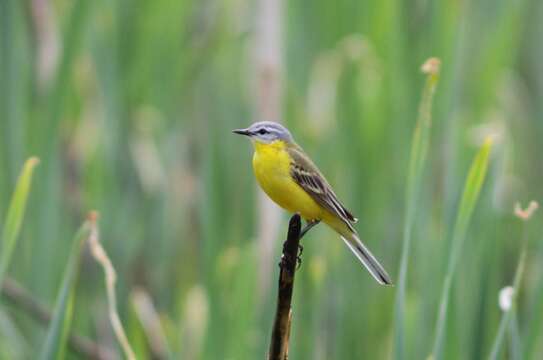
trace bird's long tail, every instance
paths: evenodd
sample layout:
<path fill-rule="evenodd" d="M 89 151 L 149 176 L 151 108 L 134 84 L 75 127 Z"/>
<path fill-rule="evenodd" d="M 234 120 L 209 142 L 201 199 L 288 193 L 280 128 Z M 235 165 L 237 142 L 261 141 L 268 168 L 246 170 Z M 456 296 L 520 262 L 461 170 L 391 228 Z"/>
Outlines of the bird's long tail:
<path fill-rule="evenodd" d="M 347 232 L 343 231 L 341 236 L 344 242 L 362 263 L 365 267 L 375 279 L 379 283 L 383 285 L 392 285 L 392 282 L 388 274 L 384 268 L 368 249 L 365 246 L 361 241 L 356 233 L 352 232 Z"/>

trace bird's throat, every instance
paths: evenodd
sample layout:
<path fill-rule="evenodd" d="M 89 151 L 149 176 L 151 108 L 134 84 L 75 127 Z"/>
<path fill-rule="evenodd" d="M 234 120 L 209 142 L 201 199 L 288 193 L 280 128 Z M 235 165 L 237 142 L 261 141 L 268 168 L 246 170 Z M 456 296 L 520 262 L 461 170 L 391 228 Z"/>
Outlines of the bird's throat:
<path fill-rule="evenodd" d="M 255 150 L 258 153 L 266 153 L 272 151 L 280 151 L 284 150 L 287 146 L 287 145 L 284 141 L 280 140 L 276 140 L 270 143 L 265 143 L 258 140 L 254 140 L 253 142 Z"/>

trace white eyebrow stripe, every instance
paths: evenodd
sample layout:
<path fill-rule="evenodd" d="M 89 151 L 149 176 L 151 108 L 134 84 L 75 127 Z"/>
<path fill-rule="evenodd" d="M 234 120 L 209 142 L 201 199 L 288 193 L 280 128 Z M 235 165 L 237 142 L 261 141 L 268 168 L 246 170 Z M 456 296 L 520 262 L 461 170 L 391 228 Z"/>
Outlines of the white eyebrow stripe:
<path fill-rule="evenodd" d="M 263 121 L 255 123 L 249 127 L 250 131 L 257 134 L 259 130 L 266 130 L 270 134 L 276 137 L 276 138 L 284 140 L 289 142 L 293 142 L 293 138 L 288 129 L 281 125 L 280 123 L 267 121 Z M 261 136 L 264 134 L 260 134 Z"/>

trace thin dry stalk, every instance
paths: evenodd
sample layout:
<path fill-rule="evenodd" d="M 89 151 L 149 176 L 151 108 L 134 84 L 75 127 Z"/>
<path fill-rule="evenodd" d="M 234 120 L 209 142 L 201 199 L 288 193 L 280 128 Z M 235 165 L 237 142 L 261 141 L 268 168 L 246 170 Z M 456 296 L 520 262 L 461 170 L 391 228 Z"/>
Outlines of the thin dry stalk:
<path fill-rule="evenodd" d="M 144 331 L 149 342 L 150 347 L 154 356 L 158 359 L 167 359 L 169 352 L 166 337 L 162 328 L 159 314 L 157 312 L 150 296 L 143 288 L 136 288 L 131 295 L 131 299 L 136 313 L 142 325 Z"/>
<path fill-rule="evenodd" d="M 253 46 L 254 76 L 256 82 L 254 91 L 255 119 L 262 120 L 281 121 L 281 109 L 282 45 L 282 0 L 258 0 L 256 7 L 255 25 L 256 29 Z M 277 238 L 280 219 L 279 209 L 260 191 L 257 199 L 259 212 L 258 227 L 258 237 L 259 259 L 260 263 L 258 277 L 258 291 L 260 300 L 264 299 L 269 288 L 271 277 L 273 246 Z"/>
<path fill-rule="evenodd" d="M 95 259 L 102 267 L 104 271 L 108 303 L 108 311 L 112 327 L 119 343 L 126 357 L 130 360 L 136 360 L 135 354 L 129 343 L 117 311 L 117 303 L 115 290 L 116 276 L 115 270 L 107 254 L 99 241 L 99 234 L 98 227 L 96 223 L 97 217 L 97 213 L 93 214 L 91 224 L 91 233 L 89 237 L 89 244 L 92 254 Z"/>

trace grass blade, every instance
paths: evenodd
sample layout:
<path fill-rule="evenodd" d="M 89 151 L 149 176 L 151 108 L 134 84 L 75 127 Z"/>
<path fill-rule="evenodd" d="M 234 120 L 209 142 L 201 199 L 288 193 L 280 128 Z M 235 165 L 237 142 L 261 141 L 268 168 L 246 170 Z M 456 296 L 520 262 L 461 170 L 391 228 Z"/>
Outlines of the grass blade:
<path fill-rule="evenodd" d="M 512 318 L 510 324 L 510 332 L 511 354 L 511 360 L 522 360 L 522 346 L 520 334 L 518 318 L 516 308 L 512 312 Z"/>
<path fill-rule="evenodd" d="M 480 191 L 485 180 L 492 143 L 490 136 L 483 145 L 473 161 L 466 180 L 454 229 L 449 258 L 439 309 L 436 327 L 436 336 L 432 352 L 432 359 L 441 359 L 442 347 L 445 334 L 445 328 L 447 317 L 448 306 L 452 282 L 459 256 L 461 252 L 468 226 L 479 197 Z"/>
<path fill-rule="evenodd" d="M 515 318 L 517 294 L 524 270 L 525 265 L 526 251 L 526 245 L 524 244 L 517 267 L 513 284 L 513 289 L 510 302 L 511 302 L 511 306 L 507 309 L 503 309 L 504 313 L 500 322 L 497 335 L 496 335 L 489 358 L 494 360 L 498 358 L 505 335 L 505 333 L 511 321 Z"/>
<path fill-rule="evenodd" d="M 36 158 L 31 156 L 25 163 L 16 185 L 14 193 L 11 200 L 2 232 L 2 240 L 0 260 L 0 289 L 5 275 L 9 266 L 12 254 L 16 244 L 24 216 L 34 168 L 40 161 Z"/>
<path fill-rule="evenodd" d="M 405 354 L 404 335 L 405 299 L 408 265 L 411 237 L 414 219 L 415 207 L 421 183 L 421 177 L 428 150 L 430 140 L 431 116 L 431 110 L 433 97 L 439 76 L 439 69 L 440 61 L 436 58 L 431 58 L 426 61 L 422 67 L 422 71 L 428 75 L 422 95 L 422 99 L 420 105 L 418 118 L 412 140 L 405 201 L 405 212 L 406 216 L 404 224 L 403 235 L 403 243 L 399 275 L 398 286 L 395 302 L 395 335 L 394 339 L 395 343 L 395 359 L 403 359 Z"/>
<path fill-rule="evenodd" d="M 489 358 L 490 360 L 498 359 L 505 334 L 507 328 L 510 324 L 512 356 L 513 359 L 520 359 L 522 352 L 520 342 L 520 337 L 518 331 L 518 324 L 516 316 L 517 306 L 517 299 L 520 286 L 524 272 L 527 253 L 527 234 L 526 223 L 532 216 L 539 206 L 537 202 L 532 201 L 526 210 L 522 210 L 518 202 L 515 208 L 515 215 L 519 218 L 524 221 L 522 232 L 522 248 L 521 252 L 515 273 L 509 304 L 507 307 L 500 304 L 504 313 L 500 321 L 498 332 L 494 341 Z"/>
<path fill-rule="evenodd" d="M 81 250 L 84 243 L 90 236 L 92 227 L 96 220 L 95 216 L 89 216 L 88 220 L 83 224 L 76 234 L 73 241 L 69 259 L 64 274 L 62 285 L 57 298 L 53 314 L 53 317 L 47 332 L 46 340 L 40 353 L 40 360 L 46 360 L 62 358 L 65 350 L 67 337 L 71 324 L 75 288 L 79 273 L 79 267 L 81 256 Z"/>

